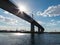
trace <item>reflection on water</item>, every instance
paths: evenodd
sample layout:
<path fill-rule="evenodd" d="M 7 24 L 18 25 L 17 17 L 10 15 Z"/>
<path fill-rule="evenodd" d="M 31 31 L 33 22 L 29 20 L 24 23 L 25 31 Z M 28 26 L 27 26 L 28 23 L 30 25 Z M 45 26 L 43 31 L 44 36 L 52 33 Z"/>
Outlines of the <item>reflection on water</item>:
<path fill-rule="evenodd" d="M 24 33 L 23 33 L 14 33 L 11 35 L 18 35 L 16 36 L 25 35 Z"/>
<path fill-rule="evenodd" d="M 22 33 L 0 33 L 0 45 L 60 45 L 60 34 L 34 34 Z"/>
<path fill-rule="evenodd" d="M 31 43 L 29 44 L 34 45 L 35 43 L 35 41 L 34 34 L 31 34 Z"/>

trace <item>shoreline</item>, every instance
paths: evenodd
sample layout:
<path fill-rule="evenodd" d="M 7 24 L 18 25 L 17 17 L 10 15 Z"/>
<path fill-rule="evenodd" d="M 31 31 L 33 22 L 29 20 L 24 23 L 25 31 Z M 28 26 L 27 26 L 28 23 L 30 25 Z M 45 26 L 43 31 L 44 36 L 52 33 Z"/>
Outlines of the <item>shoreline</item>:
<path fill-rule="evenodd" d="M 0 33 L 37 33 L 41 34 L 45 33 L 50 34 L 60 34 L 60 32 L 25 32 L 13 31 L 0 31 Z"/>

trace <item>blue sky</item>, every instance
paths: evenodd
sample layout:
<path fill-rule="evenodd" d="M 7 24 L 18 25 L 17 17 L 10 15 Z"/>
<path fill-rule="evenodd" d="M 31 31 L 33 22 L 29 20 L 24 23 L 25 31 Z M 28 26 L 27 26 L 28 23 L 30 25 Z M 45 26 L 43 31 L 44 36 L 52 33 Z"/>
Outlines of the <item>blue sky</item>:
<path fill-rule="evenodd" d="M 34 19 L 46 29 L 44 30 L 49 32 L 52 31 L 60 31 L 59 28 L 60 30 L 60 0 L 10 0 L 19 7 L 22 5 L 23 7 L 24 5 L 27 11 L 24 11 L 28 14 L 30 15 L 28 16 L 32 16 L 33 13 L 34 15 Z M 29 23 L 25 21 L 20 18 L 19 18 L 8 12 L 1 9 L 0 10 L 0 21 L 1 19 L 0 24 L 0 29 L 3 29 L 4 26 L 4 29 L 9 29 L 7 28 L 12 29 L 23 29 L 23 28 L 27 30 L 29 29 L 30 31 L 30 23 Z"/>

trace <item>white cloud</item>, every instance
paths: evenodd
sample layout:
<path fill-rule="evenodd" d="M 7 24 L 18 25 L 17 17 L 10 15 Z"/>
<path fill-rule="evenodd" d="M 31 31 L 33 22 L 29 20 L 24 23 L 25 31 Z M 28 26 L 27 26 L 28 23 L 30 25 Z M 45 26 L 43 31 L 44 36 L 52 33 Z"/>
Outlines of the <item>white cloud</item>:
<path fill-rule="evenodd" d="M 56 20 L 56 22 L 53 18 L 51 21 L 47 23 L 47 26 L 58 26 L 60 24 L 60 20 Z"/>
<path fill-rule="evenodd" d="M 58 26 L 60 23 L 60 21 L 55 21 L 53 18 L 51 21 L 46 24 L 46 26 Z"/>
<path fill-rule="evenodd" d="M 0 21 L 5 22 L 8 24 L 12 24 L 15 25 L 19 22 L 15 19 L 14 19 L 2 16 L 1 14 L 0 17 Z"/>
<path fill-rule="evenodd" d="M 5 14 L 9 14 L 9 12 L 8 11 L 4 11 Z"/>
<path fill-rule="evenodd" d="M 8 11 L 4 11 L 5 14 L 7 14 L 14 15 L 8 12 Z"/>
<path fill-rule="evenodd" d="M 38 21 L 37 20 L 38 23 L 44 25 L 42 26 L 47 26 L 51 27 L 58 26 L 60 24 L 60 20 L 56 21 L 54 20 L 56 19 L 53 19 L 48 22 Z"/>
<path fill-rule="evenodd" d="M 0 15 L 0 21 L 4 21 L 5 17 Z"/>
<path fill-rule="evenodd" d="M 57 23 L 60 23 L 60 21 L 57 21 Z"/>
<path fill-rule="evenodd" d="M 54 22 L 56 20 L 52 19 L 51 22 Z"/>
<path fill-rule="evenodd" d="M 5 18 L 5 22 L 7 22 L 7 24 L 13 25 L 11 24 L 15 25 L 19 22 L 18 21 L 14 19 L 9 18 Z"/>
<path fill-rule="evenodd" d="M 49 23 L 45 25 L 48 26 L 52 26 L 50 27 L 55 26 L 58 24 L 54 22 L 50 23 L 52 22 Z"/>
<path fill-rule="evenodd" d="M 38 15 L 45 16 L 43 17 L 49 16 L 50 17 L 55 16 L 59 16 L 60 14 L 60 5 L 55 5 L 57 6 L 51 6 L 49 7 L 43 12 L 38 11 L 37 14 Z"/>
<path fill-rule="evenodd" d="M 38 23 L 43 25 L 46 26 L 52 26 L 50 27 L 55 26 L 59 24 L 56 22 L 60 22 L 60 21 L 56 21 L 53 19 L 49 22 L 38 21 Z"/>
<path fill-rule="evenodd" d="M 45 24 L 45 22 L 40 21 L 36 21 L 40 24 Z"/>

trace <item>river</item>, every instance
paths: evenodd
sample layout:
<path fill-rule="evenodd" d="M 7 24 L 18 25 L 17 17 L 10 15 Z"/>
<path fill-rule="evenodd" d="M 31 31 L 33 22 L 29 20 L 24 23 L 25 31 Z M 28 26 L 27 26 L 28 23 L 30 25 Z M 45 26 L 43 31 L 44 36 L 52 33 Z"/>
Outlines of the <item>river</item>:
<path fill-rule="evenodd" d="M 42 34 L 36 34 L 32 35 L 34 34 L 24 33 L 0 33 L 0 45 L 60 45 L 60 34 L 50 34 L 46 33 Z"/>

